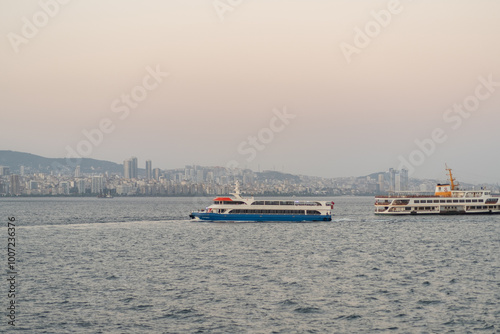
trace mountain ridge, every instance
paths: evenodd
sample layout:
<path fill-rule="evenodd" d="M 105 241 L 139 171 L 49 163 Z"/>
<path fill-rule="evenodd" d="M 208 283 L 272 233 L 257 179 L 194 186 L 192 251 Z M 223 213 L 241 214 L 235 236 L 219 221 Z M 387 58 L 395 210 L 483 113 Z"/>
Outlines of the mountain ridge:
<path fill-rule="evenodd" d="M 60 170 L 71 171 L 75 169 L 76 165 L 68 163 L 67 159 L 63 158 L 49 158 L 29 153 L 9 150 L 0 150 L 0 166 L 4 166 L 9 167 L 12 173 L 20 173 L 20 166 L 25 166 L 25 172 L 37 170 L 41 172 L 48 172 Z M 82 173 L 103 173 L 107 171 L 109 172 L 123 174 L 123 165 L 109 161 L 87 158 L 81 158 L 78 164 Z"/>

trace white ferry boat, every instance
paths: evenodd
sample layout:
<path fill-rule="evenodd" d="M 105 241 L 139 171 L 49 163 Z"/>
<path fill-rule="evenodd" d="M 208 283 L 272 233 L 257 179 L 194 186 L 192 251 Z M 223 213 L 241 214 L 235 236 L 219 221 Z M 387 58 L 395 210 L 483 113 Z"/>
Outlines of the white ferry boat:
<path fill-rule="evenodd" d="M 190 214 L 191 219 L 210 221 L 250 222 L 284 221 L 291 222 L 331 221 L 332 213 L 334 202 L 322 201 L 275 200 L 256 200 L 253 198 L 242 198 L 239 189 L 238 184 L 236 184 L 235 192 L 230 194 L 234 197 L 218 197 L 214 199 L 214 203 L 205 209 Z"/>
<path fill-rule="evenodd" d="M 500 213 L 500 205 L 498 196 L 492 196 L 491 191 L 483 189 L 479 190 L 460 190 L 452 174 L 451 169 L 446 168 L 449 174 L 450 183 L 444 184 L 437 184 L 434 195 L 429 195 L 407 194 L 403 193 L 386 196 L 375 196 L 375 214 L 383 215 L 428 214 L 496 214 Z"/>

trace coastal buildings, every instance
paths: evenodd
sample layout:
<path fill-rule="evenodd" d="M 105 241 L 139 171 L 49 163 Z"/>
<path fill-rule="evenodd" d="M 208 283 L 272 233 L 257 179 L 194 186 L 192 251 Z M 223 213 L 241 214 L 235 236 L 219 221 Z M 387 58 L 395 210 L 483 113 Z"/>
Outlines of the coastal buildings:
<path fill-rule="evenodd" d="M 92 194 L 99 194 L 103 193 L 104 189 L 104 183 L 103 176 L 97 175 L 99 176 L 92 176 L 91 191 Z"/>
<path fill-rule="evenodd" d="M 129 159 L 124 161 L 123 165 L 124 169 L 124 177 L 128 179 L 136 179 L 138 176 L 138 161 L 136 157 L 133 157 Z"/>
<path fill-rule="evenodd" d="M 12 195 L 20 195 L 21 193 L 20 180 L 19 175 L 12 174 L 14 175 L 10 175 L 10 191 Z"/>
<path fill-rule="evenodd" d="M 376 173 L 361 177 L 326 178 L 300 175 L 295 175 L 274 171 L 255 172 L 248 169 L 188 165 L 183 168 L 164 170 L 157 168 L 152 169 L 152 163 L 149 159 L 145 165 L 147 169 L 139 171 L 136 167 L 137 158 L 131 158 L 123 162 L 123 173 L 113 173 L 104 171 L 94 172 L 92 168 L 87 168 L 84 173 L 79 165 L 71 169 L 47 173 L 32 168 L 23 176 L 15 174 L 0 176 L 0 196 L 95 196 L 108 193 L 114 196 L 201 196 L 226 195 L 233 190 L 235 181 L 240 181 L 242 191 L 250 196 L 287 196 L 291 195 L 302 196 L 362 195 L 371 196 L 388 192 L 415 191 L 432 189 L 436 180 L 423 180 L 409 179 L 407 170 L 390 169 L 385 172 Z M 3 171 L 18 170 L 17 166 L 4 166 Z M 500 192 L 499 186 L 487 185 L 494 192 Z"/>
<path fill-rule="evenodd" d="M 152 171 L 152 161 L 150 160 L 146 160 L 146 179 L 150 180 L 151 179 L 153 178 Z"/>

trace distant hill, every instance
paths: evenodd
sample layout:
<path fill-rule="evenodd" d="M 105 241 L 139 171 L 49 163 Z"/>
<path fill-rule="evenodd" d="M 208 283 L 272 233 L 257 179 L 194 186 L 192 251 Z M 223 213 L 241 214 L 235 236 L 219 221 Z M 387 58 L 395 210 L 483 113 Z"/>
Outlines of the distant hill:
<path fill-rule="evenodd" d="M 69 165 L 65 158 L 48 158 L 28 153 L 6 150 L 0 150 L 0 165 L 9 167 L 12 173 L 20 174 L 20 166 L 24 166 L 26 173 L 39 172 L 44 173 L 57 172 L 63 170 L 73 172 L 75 168 L 74 164 L 70 163 Z M 106 172 L 119 174 L 123 174 L 123 166 L 113 162 L 86 158 L 82 158 L 79 162 L 81 173 L 104 173 Z"/>
<path fill-rule="evenodd" d="M 280 172 L 276 171 L 264 170 L 263 172 L 257 173 L 257 179 L 260 181 L 267 179 L 283 181 L 286 180 L 292 180 L 296 182 L 300 182 L 300 177 L 296 175 L 285 173 Z"/>

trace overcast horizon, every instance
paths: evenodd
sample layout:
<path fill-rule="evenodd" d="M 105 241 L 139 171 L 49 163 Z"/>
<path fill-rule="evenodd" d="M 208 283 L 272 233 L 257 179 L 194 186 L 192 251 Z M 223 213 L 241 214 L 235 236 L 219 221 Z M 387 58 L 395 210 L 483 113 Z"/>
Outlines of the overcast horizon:
<path fill-rule="evenodd" d="M 498 152 L 500 113 L 500 43 L 499 2 L 484 0 L 474 1 L 366 1 L 362 2 L 314 0 L 239 1 L 211 0 L 160 1 L 110 0 L 104 2 L 68 0 L 14 1 L 0 2 L 0 54 L 3 60 L 0 81 L 1 149 L 24 152 L 54 158 L 78 156 L 120 163 L 135 155 L 143 169 L 145 160 L 152 159 L 154 168 L 171 169 L 189 165 L 238 167 L 333 178 L 365 175 L 394 168 L 407 167 L 415 178 L 444 179 L 446 162 L 459 181 L 470 183 L 499 183 L 500 158 Z"/>

